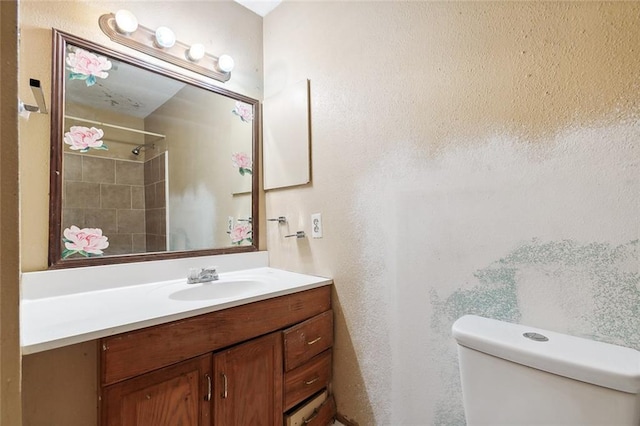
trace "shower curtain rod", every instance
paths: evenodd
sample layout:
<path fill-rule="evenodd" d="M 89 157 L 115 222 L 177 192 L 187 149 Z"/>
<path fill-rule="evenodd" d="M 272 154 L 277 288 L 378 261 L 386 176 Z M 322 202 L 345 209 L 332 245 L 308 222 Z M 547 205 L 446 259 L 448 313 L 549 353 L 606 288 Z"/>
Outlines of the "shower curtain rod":
<path fill-rule="evenodd" d="M 65 115 L 65 118 L 71 119 L 89 123 L 113 128 L 142 134 L 147 135 L 154 136 L 162 138 L 166 138 L 166 135 L 162 134 L 145 131 L 117 125 L 101 122 L 96 121 L 82 118 L 68 115 Z"/>

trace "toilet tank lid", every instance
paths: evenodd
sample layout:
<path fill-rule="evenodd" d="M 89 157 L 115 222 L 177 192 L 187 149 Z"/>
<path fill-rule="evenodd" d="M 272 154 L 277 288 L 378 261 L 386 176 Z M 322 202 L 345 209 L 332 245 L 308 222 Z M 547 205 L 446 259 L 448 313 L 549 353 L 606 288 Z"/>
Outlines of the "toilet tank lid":
<path fill-rule="evenodd" d="M 640 394 L 640 351 L 633 349 L 518 324 L 510 323 L 473 315 L 465 315 L 453 323 L 452 333 L 459 345 L 510 361 L 569 378 L 633 394 Z M 546 337 L 548 341 L 538 341 L 522 336 L 526 333 L 535 333 Z"/>

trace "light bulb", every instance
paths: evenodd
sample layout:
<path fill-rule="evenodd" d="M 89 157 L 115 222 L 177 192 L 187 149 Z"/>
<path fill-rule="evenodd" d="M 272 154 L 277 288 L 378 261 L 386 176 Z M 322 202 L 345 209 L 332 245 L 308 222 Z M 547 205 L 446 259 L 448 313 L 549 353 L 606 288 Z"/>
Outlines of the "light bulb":
<path fill-rule="evenodd" d="M 228 55 L 224 54 L 218 58 L 218 64 L 217 66 L 220 71 L 225 72 L 229 72 L 233 70 L 234 66 L 234 61 L 232 57 Z"/>
<path fill-rule="evenodd" d="M 191 46 L 187 52 L 187 58 L 191 61 L 196 62 L 200 60 L 204 57 L 205 51 L 204 47 L 203 45 L 198 43 Z"/>
<path fill-rule="evenodd" d="M 155 35 L 156 41 L 155 41 L 157 46 L 163 48 L 169 48 L 175 45 L 176 39 L 175 35 L 171 29 L 167 27 L 162 26 L 156 29 Z"/>
<path fill-rule="evenodd" d="M 138 23 L 137 19 L 134 14 L 127 10 L 118 10 L 115 14 L 115 19 L 116 27 L 117 31 L 123 34 L 130 34 L 136 31 L 138 27 Z"/>

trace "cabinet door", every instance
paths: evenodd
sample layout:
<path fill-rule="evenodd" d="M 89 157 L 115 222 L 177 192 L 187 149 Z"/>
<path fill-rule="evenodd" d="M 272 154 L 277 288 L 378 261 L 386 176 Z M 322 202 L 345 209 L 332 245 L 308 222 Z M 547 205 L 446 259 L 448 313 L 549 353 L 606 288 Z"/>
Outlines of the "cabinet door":
<path fill-rule="evenodd" d="M 212 355 L 209 354 L 189 360 L 106 387 L 103 389 L 102 426 L 211 426 L 211 404 L 210 400 Z"/>
<path fill-rule="evenodd" d="M 214 403 L 214 425 L 219 426 L 281 426 L 283 421 L 282 404 L 283 373 L 282 368 L 282 339 L 280 331 L 233 347 L 214 355 L 215 394 Z"/>

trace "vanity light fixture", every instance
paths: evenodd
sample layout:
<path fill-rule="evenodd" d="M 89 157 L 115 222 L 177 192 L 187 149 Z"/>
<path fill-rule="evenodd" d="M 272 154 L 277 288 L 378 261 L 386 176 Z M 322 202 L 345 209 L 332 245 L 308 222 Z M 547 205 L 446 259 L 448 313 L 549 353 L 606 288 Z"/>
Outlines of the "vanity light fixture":
<path fill-rule="evenodd" d="M 115 18 L 116 28 L 119 33 L 127 35 L 132 33 L 136 31 L 138 27 L 138 23 L 137 19 L 134 14 L 127 10 L 118 10 L 115 14 Z"/>
<path fill-rule="evenodd" d="M 198 43 L 199 44 L 195 44 L 191 45 L 186 55 L 189 60 L 193 62 L 197 62 L 201 60 L 204 56 L 205 54 L 205 50 L 203 45 Z"/>
<path fill-rule="evenodd" d="M 232 57 L 226 54 L 222 54 L 218 59 L 218 61 L 217 68 L 221 71 L 227 73 L 232 71 L 235 65 L 234 61 Z"/>
<path fill-rule="evenodd" d="M 170 48 L 174 46 L 176 42 L 176 38 L 174 32 L 169 28 L 165 26 L 161 26 L 156 29 L 155 34 L 155 43 L 157 47 L 164 48 Z"/>
<path fill-rule="evenodd" d="M 231 76 L 231 72 L 234 67 L 234 61 L 230 56 L 225 54 L 218 57 L 206 53 L 203 44 L 188 45 L 177 40 L 172 30 L 167 27 L 159 27 L 155 31 L 138 24 L 136 17 L 131 12 L 124 10 L 119 10 L 115 14 L 111 13 L 100 16 L 99 25 L 102 31 L 113 41 L 170 63 L 222 82 L 228 81 Z"/>

